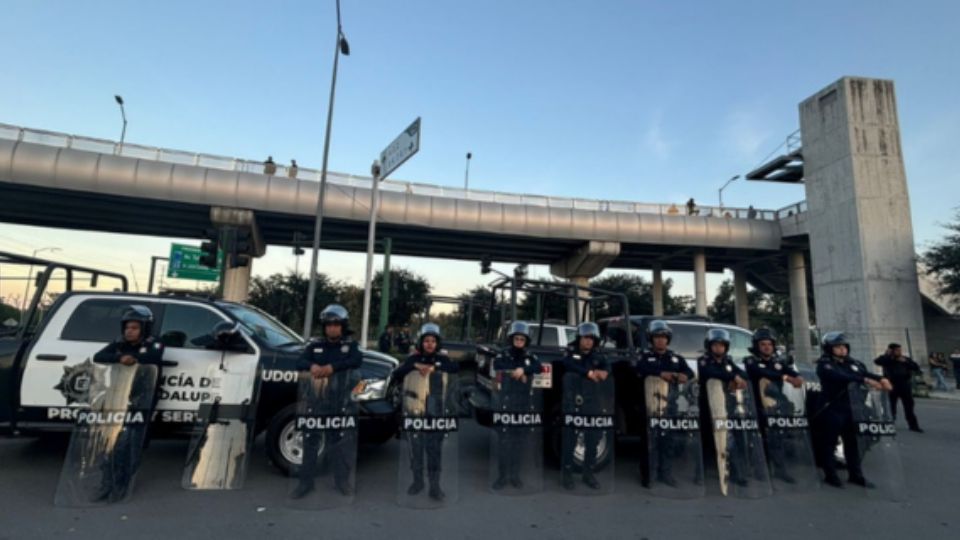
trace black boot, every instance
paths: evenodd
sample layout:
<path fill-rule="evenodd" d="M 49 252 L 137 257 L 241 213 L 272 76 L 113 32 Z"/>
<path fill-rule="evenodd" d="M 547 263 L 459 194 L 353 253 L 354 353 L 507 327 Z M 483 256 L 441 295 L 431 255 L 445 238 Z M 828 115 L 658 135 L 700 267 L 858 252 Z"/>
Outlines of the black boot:
<path fill-rule="evenodd" d="M 780 480 L 787 484 L 795 484 L 796 480 L 792 476 L 788 474 L 786 470 L 782 468 L 775 470 L 774 475 L 775 478 Z"/>
<path fill-rule="evenodd" d="M 592 489 L 596 490 L 600 488 L 600 484 L 592 472 L 583 472 L 582 479 L 585 485 Z"/>
<path fill-rule="evenodd" d="M 570 471 L 564 470 L 562 478 L 562 485 L 564 489 L 568 490 L 572 490 L 575 488 L 575 484 L 573 476 Z"/>
<path fill-rule="evenodd" d="M 834 473 L 825 475 L 824 483 L 828 485 L 836 488 L 843 489 L 844 485 L 840 478 Z"/>
<path fill-rule="evenodd" d="M 522 489 L 524 484 L 520 478 L 519 474 L 516 473 L 511 476 L 510 481 L 511 486 L 517 489 Z"/>
<path fill-rule="evenodd" d="M 424 489 L 425 485 L 423 479 L 423 475 L 422 471 L 414 471 L 414 479 L 407 491 L 407 495 L 413 496 L 418 494 Z"/>
<path fill-rule="evenodd" d="M 861 486 L 867 489 L 872 489 L 876 486 L 871 482 L 867 480 L 864 476 L 860 475 L 851 475 L 848 479 L 848 483 Z"/>
<path fill-rule="evenodd" d="M 430 498 L 436 501 L 444 501 L 445 495 L 440 486 L 440 482 L 439 471 L 430 473 L 429 478 L 430 485 L 428 494 Z"/>
<path fill-rule="evenodd" d="M 500 475 L 492 485 L 492 489 L 498 491 L 504 488 L 508 484 L 508 480 L 506 476 Z"/>
<path fill-rule="evenodd" d="M 301 499 L 314 490 L 314 482 L 311 480 L 301 479 L 298 483 L 297 487 L 293 491 L 290 495 L 292 499 Z"/>

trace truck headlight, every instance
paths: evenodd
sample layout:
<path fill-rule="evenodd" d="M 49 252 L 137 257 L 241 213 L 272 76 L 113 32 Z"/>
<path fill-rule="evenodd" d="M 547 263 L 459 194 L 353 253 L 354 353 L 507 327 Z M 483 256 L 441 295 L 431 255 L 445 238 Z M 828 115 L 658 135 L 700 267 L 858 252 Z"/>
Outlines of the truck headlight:
<path fill-rule="evenodd" d="M 363 379 L 357 384 L 352 393 L 352 399 L 357 402 L 366 401 L 370 401 L 382 399 L 386 396 L 388 379 Z"/>

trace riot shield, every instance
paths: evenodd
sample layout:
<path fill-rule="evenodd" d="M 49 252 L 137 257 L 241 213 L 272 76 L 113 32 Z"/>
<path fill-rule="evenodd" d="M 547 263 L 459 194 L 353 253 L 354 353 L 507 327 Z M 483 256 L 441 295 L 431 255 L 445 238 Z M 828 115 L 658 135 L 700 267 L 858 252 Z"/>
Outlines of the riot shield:
<path fill-rule="evenodd" d="M 819 485 L 806 413 L 806 395 L 803 387 L 797 388 L 781 380 L 761 378 L 757 385 L 762 413 L 761 417 L 766 447 L 766 453 L 773 486 L 776 491 L 792 492 L 805 491 L 815 488 Z"/>
<path fill-rule="evenodd" d="M 887 393 L 877 390 L 871 390 L 861 384 L 851 384 L 848 391 L 850 398 L 858 453 L 864 477 L 873 484 L 872 488 L 867 490 L 868 495 L 887 500 L 896 501 L 903 500 L 904 494 L 903 472 L 892 411 Z"/>
<path fill-rule="evenodd" d="M 206 391 L 203 396 L 198 410 L 181 484 L 186 489 L 211 490 L 229 490 L 242 488 L 246 476 L 247 462 L 254 436 L 259 379 L 256 366 L 227 364 L 223 366 L 211 365 L 200 386 L 206 385 Z"/>
<path fill-rule="evenodd" d="M 644 381 L 644 394 L 647 417 L 647 432 L 649 469 L 651 473 L 650 489 L 653 494 L 663 497 L 685 499 L 703 497 L 705 493 L 703 478 L 703 460 L 700 436 L 698 394 L 698 386 L 696 382 L 681 383 L 665 381 L 657 376 L 647 376 Z"/>
<path fill-rule="evenodd" d="M 543 486 L 542 456 L 543 452 L 542 403 L 541 390 L 532 387 L 532 378 L 525 375 L 518 379 L 513 377 L 511 371 L 498 371 L 494 380 L 492 395 L 493 428 L 490 439 L 490 487 L 494 492 L 504 494 L 529 494 L 541 491 Z"/>
<path fill-rule="evenodd" d="M 89 409 L 79 410 L 58 484 L 55 500 L 56 506 L 77 507 L 97 506 L 127 500 L 132 493 L 134 480 L 140 461 L 152 412 L 158 371 L 156 366 L 136 364 L 132 366 L 113 364 L 96 367 L 92 374 L 89 391 L 90 401 Z"/>
<path fill-rule="evenodd" d="M 401 445 L 399 459 L 398 488 L 398 505 L 414 508 L 436 508 L 455 503 L 459 492 L 458 431 L 459 419 L 457 375 L 434 371 L 425 376 L 415 369 L 404 377 L 402 391 Z"/>
<path fill-rule="evenodd" d="M 578 494 L 608 494 L 614 492 L 615 482 L 615 421 L 614 380 L 612 375 L 602 382 L 595 382 L 577 373 L 565 373 L 563 380 L 562 413 L 562 447 L 561 452 L 562 486 L 565 490 Z"/>
<path fill-rule="evenodd" d="M 710 409 L 715 450 L 721 493 L 741 498 L 758 498 L 771 495 L 772 491 L 757 416 L 757 412 L 749 386 L 742 390 L 731 389 L 730 385 L 716 379 L 711 379 L 706 384 Z"/>
<path fill-rule="evenodd" d="M 352 503 L 355 490 L 355 477 L 357 446 L 357 424 L 358 404 L 352 399 L 353 392 L 359 381 L 359 374 L 355 369 L 336 372 L 328 377 L 313 377 L 309 371 L 300 371 L 298 379 L 298 398 L 295 421 L 295 436 L 302 441 L 302 463 L 293 470 L 288 498 L 289 506 L 304 509 L 318 509 L 331 508 Z"/>

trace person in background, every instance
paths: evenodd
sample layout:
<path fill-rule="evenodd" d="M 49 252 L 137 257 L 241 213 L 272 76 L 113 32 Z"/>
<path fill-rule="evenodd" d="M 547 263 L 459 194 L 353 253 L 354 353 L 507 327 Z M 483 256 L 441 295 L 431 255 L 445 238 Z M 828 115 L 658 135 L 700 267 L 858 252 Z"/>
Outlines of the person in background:
<path fill-rule="evenodd" d="M 954 372 L 954 376 L 956 384 L 956 388 L 960 390 L 960 348 L 954 348 L 950 356 L 950 359 L 952 363 Z"/>
<path fill-rule="evenodd" d="M 912 381 L 914 374 L 920 374 L 920 366 L 910 358 L 903 355 L 901 345 L 897 343 L 890 343 L 885 354 L 878 357 L 874 360 L 875 364 L 882 367 L 884 377 L 889 380 L 892 385 L 890 396 L 891 410 L 896 420 L 897 405 L 898 401 L 902 401 L 905 416 L 910 430 L 922 434 L 923 430 L 919 427 L 917 418 L 914 411 L 914 402 L 912 390 Z"/>
<path fill-rule="evenodd" d="M 388 325 L 383 333 L 379 336 L 378 343 L 378 347 L 380 352 L 385 353 L 389 353 L 393 345 L 394 339 L 394 333 L 392 325 Z"/>
<path fill-rule="evenodd" d="M 750 219 L 756 219 L 758 215 L 757 211 L 756 210 L 752 204 L 748 208 L 747 218 Z"/>
<path fill-rule="evenodd" d="M 288 169 L 288 177 L 291 178 L 296 178 L 298 173 L 298 167 L 297 163 L 295 159 L 291 159 L 291 164 Z"/>
<path fill-rule="evenodd" d="M 696 215 L 700 212 L 697 210 L 696 203 L 692 197 L 686 202 L 687 212 L 688 215 Z"/>
<path fill-rule="evenodd" d="M 268 156 L 267 160 L 264 161 L 264 175 L 272 175 L 276 173 L 276 165 L 272 157 L 273 156 Z"/>
<path fill-rule="evenodd" d="M 948 391 L 949 389 L 945 377 L 948 367 L 948 365 L 942 353 L 931 353 L 928 358 L 928 360 L 931 370 L 931 374 L 934 380 L 935 384 L 934 390 Z"/>

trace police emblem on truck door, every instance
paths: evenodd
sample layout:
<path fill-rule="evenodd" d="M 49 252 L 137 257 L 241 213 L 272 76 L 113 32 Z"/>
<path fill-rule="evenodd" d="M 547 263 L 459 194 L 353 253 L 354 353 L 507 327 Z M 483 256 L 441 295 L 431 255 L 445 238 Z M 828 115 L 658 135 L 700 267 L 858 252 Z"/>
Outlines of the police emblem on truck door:
<path fill-rule="evenodd" d="M 94 365 L 89 357 L 84 362 L 71 366 L 64 366 L 64 372 L 58 384 L 54 386 L 54 389 L 59 391 L 64 396 L 67 405 L 78 403 L 89 403 L 89 392 Z"/>

